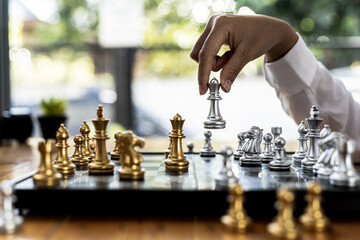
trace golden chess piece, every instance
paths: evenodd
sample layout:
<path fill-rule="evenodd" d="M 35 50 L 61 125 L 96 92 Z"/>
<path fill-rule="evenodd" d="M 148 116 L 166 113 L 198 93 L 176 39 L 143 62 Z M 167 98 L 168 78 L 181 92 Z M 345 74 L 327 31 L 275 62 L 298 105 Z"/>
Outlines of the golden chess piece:
<path fill-rule="evenodd" d="M 322 190 L 321 186 L 317 183 L 313 182 L 311 182 L 308 187 L 308 192 L 306 196 L 306 199 L 308 203 L 306 208 L 304 214 L 300 216 L 299 220 L 303 227 L 307 230 L 315 231 L 320 232 L 326 230 L 329 226 L 329 220 L 325 215 L 321 207 L 321 196 Z"/>
<path fill-rule="evenodd" d="M 40 141 L 38 144 L 38 149 L 41 155 L 41 158 L 39 170 L 36 174 L 33 175 L 33 180 L 35 185 L 41 187 L 49 187 L 59 185 L 61 180 L 61 174 L 56 172 L 53 168 L 52 164 L 51 155 L 55 145 L 55 141 L 53 140 L 49 140 L 45 143 L 44 141 Z"/>
<path fill-rule="evenodd" d="M 87 121 L 83 121 L 83 123 L 81 127 L 80 128 L 80 132 L 82 135 L 84 139 L 83 146 L 83 153 L 86 159 L 87 158 L 90 162 L 93 160 L 94 156 L 93 149 L 91 149 L 91 145 L 90 142 L 91 138 L 89 136 L 90 132 L 90 128 L 88 124 L 87 125 Z"/>
<path fill-rule="evenodd" d="M 243 194 L 244 196 L 244 192 L 242 188 L 238 183 L 234 183 L 229 186 L 229 194 L 228 198 L 229 204 L 229 209 L 227 210 L 227 214 L 221 217 L 221 221 L 225 226 L 228 230 L 240 232 L 245 232 L 246 230 L 249 226 L 251 222 L 251 220 L 247 215 L 245 210 L 243 206 L 244 199 Z"/>
<path fill-rule="evenodd" d="M 166 160 L 169 156 L 172 148 L 172 138 L 169 138 L 169 144 L 168 149 L 165 150 L 165 158 Z M 171 130 L 169 133 L 170 136 L 171 132 Z"/>
<path fill-rule="evenodd" d="M 77 170 L 86 170 L 88 166 L 89 162 L 89 161 L 85 156 L 83 153 L 83 146 L 84 140 L 83 136 L 79 135 L 76 135 L 73 140 L 75 144 L 74 146 L 75 148 L 74 154 L 73 154 L 71 159 L 70 159 L 73 164 L 75 164 Z"/>
<path fill-rule="evenodd" d="M 273 236 L 277 238 L 286 239 L 297 239 L 298 235 L 298 231 L 297 228 L 296 223 L 293 216 L 293 204 L 295 200 L 295 196 L 293 192 L 284 188 L 282 188 L 277 191 L 277 201 L 275 205 L 278 211 L 277 215 L 274 219 L 267 227 L 267 231 Z"/>
<path fill-rule="evenodd" d="M 58 155 L 56 161 L 54 165 L 55 170 L 62 174 L 63 175 L 70 175 L 75 173 L 75 165 L 69 160 L 68 153 L 68 149 L 69 145 L 67 143 L 69 136 L 68 130 L 66 128 L 64 124 L 61 124 L 56 134 L 57 144 L 55 145 L 58 149 Z"/>
<path fill-rule="evenodd" d="M 120 147 L 120 151 L 122 168 L 123 169 L 119 170 L 120 180 L 142 180 L 144 177 L 145 170 L 141 167 L 140 163 L 143 162 L 143 158 L 141 154 L 135 150 L 135 147 L 139 147 L 142 148 L 145 144 L 145 140 L 136 136 L 130 131 L 124 131 L 119 137 L 119 141 L 121 142 Z"/>
<path fill-rule="evenodd" d="M 182 131 L 182 129 L 185 119 L 184 121 L 178 113 L 177 113 L 171 121 L 172 127 L 173 128 L 169 135 L 170 139 L 171 137 L 172 145 L 171 150 L 169 155 L 165 162 L 166 171 L 172 172 L 177 174 L 181 174 L 188 171 L 189 162 L 186 158 L 183 152 L 182 143 L 182 138 L 186 138 Z"/>
<path fill-rule="evenodd" d="M 94 160 L 89 165 L 89 174 L 110 174 L 110 175 L 114 173 L 114 164 L 109 160 L 106 148 L 106 141 L 110 137 L 106 134 L 106 130 L 109 120 L 103 117 L 103 106 L 99 104 L 97 111 L 97 119 L 92 120 L 95 128 L 95 134 L 93 138 L 96 142 L 96 150 Z"/>
<path fill-rule="evenodd" d="M 120 161 L 121 162 L 120 145 L 121 144 L 120 137 L 122 133 L 119 131 L 114 134 L 115 142 L 115 146 L 113 151 L 110 155 L 112 160 Z"/>

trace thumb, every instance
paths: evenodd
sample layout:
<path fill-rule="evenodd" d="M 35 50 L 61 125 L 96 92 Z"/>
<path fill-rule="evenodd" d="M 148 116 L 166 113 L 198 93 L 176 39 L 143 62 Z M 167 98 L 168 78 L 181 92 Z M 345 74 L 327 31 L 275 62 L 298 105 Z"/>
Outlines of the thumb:
<path fill-rule="evenodd" d="M 229 92 L 233 83 L 238 75 L 239 73 L 245 65 L 246 63 L 247 62 L 243 60 L 238 52 L 235 52 L 227 62 L 224 66 L 220 74 L 220 77 L 221 87 L 224 92 Z"/>

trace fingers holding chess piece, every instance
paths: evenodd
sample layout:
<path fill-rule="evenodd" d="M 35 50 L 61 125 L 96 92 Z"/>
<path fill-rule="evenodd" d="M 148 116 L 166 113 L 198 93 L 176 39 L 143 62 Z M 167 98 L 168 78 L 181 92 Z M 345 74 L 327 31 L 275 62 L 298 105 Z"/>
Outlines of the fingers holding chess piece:
<path fill-rule="evenodd" d="M 52 163 L 51 154 L 53 150 L 55 147 L 55 141 L 51 140 L 49 140 L 45 143 L 44 141 L 40 141 L 38 144 L 38 149 L 41 155 L 40 165 L 39 170 L 36 174 L 33 175 L 33 181 L 36 186 L 41 187 L 49 187 L 59 185 L 61 180 L 61 174 L 56 172 L 53 168 Z"/>
<path fill-rule="evenodd" d="M 122 132 L 119 131 L 114 134 L 115 142 L 115 146 L 113 152 L 111 152 L 110 157 L 111 155 L 111 159 L 117 161 L 121 162 L 120 147 L 121 149 L 120 145 L 121 143 L 120 139 Z"/>
<path fill-rule="evenodd" d="M 325 215 L 321 207 L 321 196 L 322 190 L 320 185 L 314 182 L 311 182 L 308 187 L 308 192 L 306 196 L 306 200 L 308 203 L 306 208 L 304 214 L 300 216 L 299 220 L 303 227 L 307 230 L 315 231 L 320 232 L 326 230 L 329 226 L 329 220 Z"/>
<path fill-rule="evenodd" d="M 56 134 L 57 143 L 56 146 L 58 149 L 58 156 L 54 165 L 55 170 L 62 174 L 64 176 L 71 175 L 75 173 L 75 166 L 70 160 L 68 156 L 68 149 L 69 145 L 68 145 L 67 141 L 69 137 L 69 133 L 64 124 L 61 124 Z"/>
<path fill-rule="evenodd" d="M 229 186 L 229 197 L 228 195 L 229 209 L 227 210 L 227 214 L 221 217 L 221 221 L 227 229 L 231 231 L 244 232 L 246 231 L 251 223 L 251 220 L 247 215 L 243 205 L 244 199 L 244 192 L 241 186 L 236 182 L 235 182 Z"/>
<path fill-rule="evenodd" d="M 275 204 L 275 206 L 278 211 L 277 215 L 271 223 L 267 225 L 267 231 L 273 236 L 277 238 L 284 239 L 296 239 L 298 236 L 298 232 L 295 220 L 293 216 L 293 204 L 295 200 L 295 196 L 293 192 L 289 190 L 284 188 L 280 188 L 277 192 L 277 201 Z"/>
<path fill-rule="evenodd" d="M 86 170 L 88 167 L 89 162 L 88 158 L 85 157 L 83 153 L 83 149 L 84 139 L 82 135 L 76 135 L 73 140 L 75 144 L 74 146 L 75 148 L 74 154 L 73 154 L 71 159 L 70 159 L 73 164 L 75 164 L 77 170 Z"/>
<path fill-rule="evenodd" d="M 122 160 L 122 168 L 123 169 L 119 170 L 120 180 L 140 180 L 144 179 L 145 170 L 142 168 L 140 163 L 143 162 L 143 158 L 141 154 L 135 150 L 135 147 L 139 147 L 142 148 L 145 144 L 145 140 L 136 136 L 130 131 L 126 131 L 121 134 L 119 138 L 120 143 L 120 153 Z"/>

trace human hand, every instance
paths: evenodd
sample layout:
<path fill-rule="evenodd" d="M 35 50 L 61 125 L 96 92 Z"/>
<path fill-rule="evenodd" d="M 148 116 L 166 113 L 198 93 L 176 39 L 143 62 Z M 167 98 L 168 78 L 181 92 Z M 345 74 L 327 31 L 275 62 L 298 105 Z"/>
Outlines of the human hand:
<path fill-rule="evenodd" d="M 190 54 L 191 58 L 198 62 L 198 79 L 200 96 L 206 93 L 208 81 L 211 71 L 218 71 L 222 69 L 220 76 L 221 87 L 225 92 L 229 92 L 232 84 L 239 73 L 247 63 L 265 54 L 267 63 L 274 61 L 285 55 L 293 46 L 299 37 L 290 25 L 283 21 L 275 18 L 259 15 L 250 16 L 238 15 L 213 15 L 210 19 L 201 35 L 194 46 Z M 230 49 L 222 56 L 217 55 L 223 44 L 229 45 Z"/>

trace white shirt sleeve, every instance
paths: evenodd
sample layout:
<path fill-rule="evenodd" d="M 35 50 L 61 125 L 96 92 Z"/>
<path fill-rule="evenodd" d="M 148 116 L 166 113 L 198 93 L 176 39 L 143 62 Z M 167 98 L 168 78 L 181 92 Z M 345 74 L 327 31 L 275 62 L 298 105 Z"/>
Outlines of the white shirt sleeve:
<path fill-rule="evenodd" d="M 298 124 L 307 117 L 309 117 L 309 112 L 312 105 L 316 105 L 319 107 L 320 115 L 324 119 L 323 124 L 329 124 L 332 131 L 342 132 L 357 142 L 357 149 L 360 149 L 360 105 L 353 99 L 352 95 L 345 87 L 341 81 L 333 78 L 328 70 L 321 63 L 317 61 L 300 36 L 299 35 L 298 41 L 288 53 L 280 59 L 274 62 L 268 63 L 264 59 L 264 69 L 265 77 L 269 84 L 274 87 L 279 98 L 286 113 L 294 119 Z"/>

